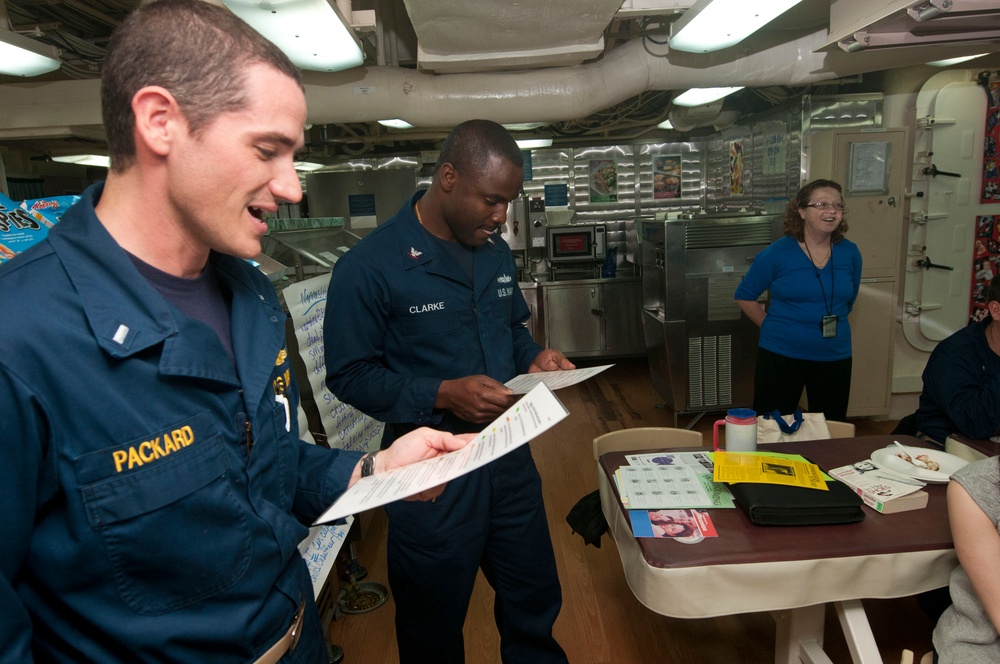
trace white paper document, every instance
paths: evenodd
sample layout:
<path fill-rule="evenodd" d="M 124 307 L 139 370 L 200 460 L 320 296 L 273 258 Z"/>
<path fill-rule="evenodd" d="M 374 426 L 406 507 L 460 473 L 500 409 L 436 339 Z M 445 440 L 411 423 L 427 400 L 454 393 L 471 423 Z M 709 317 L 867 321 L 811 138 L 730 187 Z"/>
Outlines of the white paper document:
<path fill-rule="evenodd" d="M 590 378 L 613 366 L 610 364 L 596 367 L 570 370 L 546 371 L 519 375 L 505 383 L 507 387 L 513 390 L 515 394 L 525 394 L 537 385 L 543 383 L 553 390 L 574 385 Z"/>
<path fill-rule="evenodd" d="M 454 479 L 485 465 L 535 438 L 568 415 L 568 411 L 544 383 L 540 383 L 486 428 L 463 449 L 410 465 L 360 479 L 318 518 L 314 525 L 327 523 L 416 494 Z"/>

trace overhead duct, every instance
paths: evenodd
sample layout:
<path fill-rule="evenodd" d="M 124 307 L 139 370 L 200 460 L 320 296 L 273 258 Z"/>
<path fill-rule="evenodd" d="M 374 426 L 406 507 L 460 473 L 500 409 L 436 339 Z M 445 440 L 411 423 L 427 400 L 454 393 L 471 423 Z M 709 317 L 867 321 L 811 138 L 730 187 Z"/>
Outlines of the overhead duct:
<path fill-rule="evenodd" d="M 468 74 L 436 75 L 400 68 L 366 67 L 330 74 L 308 73 L 305 78 L 310 120 L 313 124 L 370 122 L 388 117 L 401 118 L 418 127 L 448 127 L 474 116 L 506 123 L 525 121 L 558 122 L 586 117 L 649 90 L 680 90 L 692 87 L 742 86 L 800 86 L 858 74 L 913 65 L 955 53 L 954 47 L 929 47 L 916 54 L 909 49 L 871 53 L 816 52 L 826 43 L 827 31 L 821 30 L 789 42 L 774 45 L 736 58 L 732 53 L 692 54 L 673 52 L 666 56 L 650 55 L 639 38 L 613 49 L 597 62 L 580 66 L 536 70 L 529 73 L 500 72 Z"/>
<path fill-rule="evenodd" d="M 438 75 L 391 66 L 365 66 L 335 73 L 304 72 L 310 124 L 370 123 L 387 118 L 400 118 L 422 129 L 450 127 L 474 116 L 507 123 L 527 121 L 556 122 L 584 118 L 647 91 L 740 85 L 747 86 L 799 86 L 880 70 L 901 68 L 957 54 L 955 47 L 934 47 L 853 53 L 838 51 L 818 52 L 828 38 L 825 28 L 786 43 L 775 43 L 740 57 L 732 53 L 692 54 L 673 52 L 666 56 L 650 55 L 639 38 L 618 46 L 595 63 L 520 73 L 508 72 Z M 81 125 L 81 118 L 92 118 L 100 126 L 99 80 L 0 85 L 0 137 L 10 139 L 44 127 Z"/>

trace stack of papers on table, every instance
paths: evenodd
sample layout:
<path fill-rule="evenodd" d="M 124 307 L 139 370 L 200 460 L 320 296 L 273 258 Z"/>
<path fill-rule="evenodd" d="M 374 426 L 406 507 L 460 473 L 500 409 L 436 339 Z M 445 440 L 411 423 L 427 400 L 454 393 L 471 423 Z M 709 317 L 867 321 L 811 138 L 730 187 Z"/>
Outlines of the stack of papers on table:
<path fill-rule="evenodd" d="M 773 453 L 729 453 L 720 451 L 714 454 L 715 465 L 713 477 L 716 482 L 774 484 L 824 490 L 828 490 L 826 482 L 828 478 L 817 465 L 810 462 L 800 455 Z"/>
<path fill-rule="evenodd" d="M 734 507 L 732 497 L 726 486 L 712 481 L 712 457 L 706 452 L 665 453 L 661 453 L 625 456 L 630 465 L 619 467 L 615 477 L 623 505 L 628 509 L 652 510 L 663 509 Z"/>

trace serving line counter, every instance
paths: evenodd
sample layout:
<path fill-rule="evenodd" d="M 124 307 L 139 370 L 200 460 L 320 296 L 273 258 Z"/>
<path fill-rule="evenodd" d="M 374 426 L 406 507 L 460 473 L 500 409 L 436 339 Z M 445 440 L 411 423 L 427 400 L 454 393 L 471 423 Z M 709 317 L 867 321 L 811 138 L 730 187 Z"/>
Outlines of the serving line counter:
<path fill-rule="evenodd" d="M 957 561 L 948 524 L 944 485 L 927 485 L 928 507 L 885 516 L 865 506 L 866 518 L 860 523 L 828 526 L 769 527 L 752 525 L 741 508 L 711 510 L 711 516 L 719 535 L 690 546 L 669 539 L 635 538 L 612 477 L 619 466 L 626 464 L 624 452 L 611 452 L 599 458 L 598 475 L 602 508 L 619 551 L 628 584 L 639 601 L 654 612 L 677 618 L 700 618 L 764 611 L 772 612 L 777 623 L 775 663 L 832 662 L 822 650 L 825 604 L 833 603 L 855 664 L 883 662 L 860 599 L 904 597 L 945 586 Z M 918 439 L 906 436 L 874 436 L 763 446 L 758 449 L 802 454 L 825 470 L 868 458 L 872 452 L 897 440 L 908 446 L 929 447 Z"/>

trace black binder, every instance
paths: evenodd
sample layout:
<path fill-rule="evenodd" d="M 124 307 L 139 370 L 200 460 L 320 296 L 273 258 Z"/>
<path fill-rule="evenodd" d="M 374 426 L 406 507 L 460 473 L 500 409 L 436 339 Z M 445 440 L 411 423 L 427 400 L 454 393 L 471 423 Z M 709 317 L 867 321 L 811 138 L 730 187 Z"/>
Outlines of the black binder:
<path fill-rule="evenodd" d="M 838 481 L 827 482 L 829 490 L 825 491 L 803 487 L 760 483 L 738 483 L 728 485 L 737 504 L 746 512 L 752 523 L 759 525 L 794 526 L 854 523 L 864 519 L 863 501 L 852 489 Z"/>

